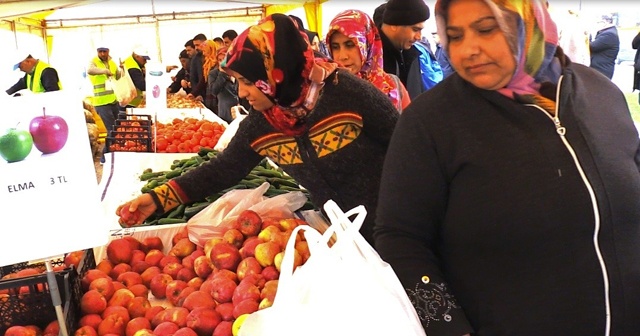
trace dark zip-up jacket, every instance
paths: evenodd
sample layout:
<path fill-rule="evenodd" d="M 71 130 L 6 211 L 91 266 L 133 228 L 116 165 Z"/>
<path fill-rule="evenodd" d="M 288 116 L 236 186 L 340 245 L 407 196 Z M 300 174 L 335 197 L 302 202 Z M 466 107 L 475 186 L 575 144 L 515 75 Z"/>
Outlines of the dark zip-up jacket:
<path fill-rule="evenodd" d="M 579 64 L 572 64 L 565 69 L 559 87 L 557 120 L 536 106 L 521 104 L 496 92 L 475 88 L 455 73 L 414 101 L 402 114 L 395 130 L 385 160 L 374 236 L 377 252 L 394 268 L 416 308 L 428 335 L 460 336 L 470 332 L 478 336 L 535 336 L 546 335 L 625 336 L 640 335 L 640 140 L 622 93 L 610 80 Z"/>

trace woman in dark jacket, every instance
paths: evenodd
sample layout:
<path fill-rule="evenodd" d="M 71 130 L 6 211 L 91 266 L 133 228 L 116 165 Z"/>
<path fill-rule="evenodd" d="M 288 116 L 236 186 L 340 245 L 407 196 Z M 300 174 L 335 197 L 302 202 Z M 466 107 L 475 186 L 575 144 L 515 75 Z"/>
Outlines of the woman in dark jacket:
<path fill-rule="evenodd" d="M 592 69 L 570 62 L 557 46 L 558 36 L 543 1 L 438 0 L 435 9 L 439 35 L 456 72 L 416 99 L 403 112 L 394 131 L 384 163 L 374 236 L 376 250 L 394 269 L 412 301 L 428 335 L 449 336 L 543 336 L 621 336 L 640 335 L 640 184 L 640 140 L 623 94 L 616 85 Z"/>
<path fill-rule="evenodd" d="M 636 53 L 634 61 L 634 77 L 633 90 L 640 90 L 640 31 L 633 40 L 632 43 L 632 48 L 637 50 Z M 640 92 L 639 94 L 639 105 L 640 103 Z"/>
<path fill-rule="evenodd" d="M 610 79 L 613 77 L 615 67 L 615 63 L 619 50 L 620 43 L 617 28 L 612 23 L 611 17 L 605 16 L 604 15 L 601 22 L 603 26 L 597 33 L 594 40 L 590 42 L 591 63 L 589 67 L 596 69 Z"/>

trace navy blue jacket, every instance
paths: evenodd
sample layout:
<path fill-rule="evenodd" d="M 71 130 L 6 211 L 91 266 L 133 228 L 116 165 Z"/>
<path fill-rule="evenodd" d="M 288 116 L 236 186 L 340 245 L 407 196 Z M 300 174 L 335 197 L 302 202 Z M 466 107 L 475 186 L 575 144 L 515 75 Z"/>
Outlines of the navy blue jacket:
<path fill-rule="evenodd" d="M 618 55 L 620 42 L 619 40 L 617 28 L 612 26 L 598 31 L 594 40 L 590 42 L 591 62 L 590 67 L 596 69 L 610 79 L 613 77 L 615 66 L 615 61 Z"/>

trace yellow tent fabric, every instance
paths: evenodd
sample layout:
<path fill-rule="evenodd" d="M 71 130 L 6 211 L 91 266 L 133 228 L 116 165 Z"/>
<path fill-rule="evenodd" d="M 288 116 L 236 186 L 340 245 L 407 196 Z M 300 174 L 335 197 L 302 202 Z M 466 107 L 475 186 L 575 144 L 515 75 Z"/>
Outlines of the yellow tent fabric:
<path fill-rule="evenodd" d="M 320 37 L 322 36 L 322 8 L 321 3 L 326 1 L 318 1 L 309 3 L 305 3 L 304 6 L 306 17 L 308 25 L 307 29 L 311 31 L 317 32 Z"/>
<path fill-rule="evenodd" d="M 311 31 L 317 32 L 322 37 L 321 27 L 322 23 L 322 8 L 321 4 L 329 0 L 318 0 L 313 2 L 308 2 L 303 5 L 292 4 L 290 5 L 269 5 L 265 6 L 265 13 L 267 16 L 276 13 L 286 13 L 295 9 L 302 7 L 304 7 L 307 24 L 307 29 Z"/>

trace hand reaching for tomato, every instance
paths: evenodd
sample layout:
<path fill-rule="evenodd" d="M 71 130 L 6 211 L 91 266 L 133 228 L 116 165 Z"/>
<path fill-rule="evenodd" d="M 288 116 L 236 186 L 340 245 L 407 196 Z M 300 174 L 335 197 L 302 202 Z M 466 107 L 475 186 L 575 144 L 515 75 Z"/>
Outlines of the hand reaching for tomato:
<path fill-rule="evenodd" d="M 157 207 L 151 195 L 147 193 L 145 193 L 132 200 L 120 205 L 116 210 L 116 214 L 119 218 L 118 222 L 122 225 L 128 227 L 138 225 L 143 223 L 145 219 L 152 215 L 156 211 Z"/>

